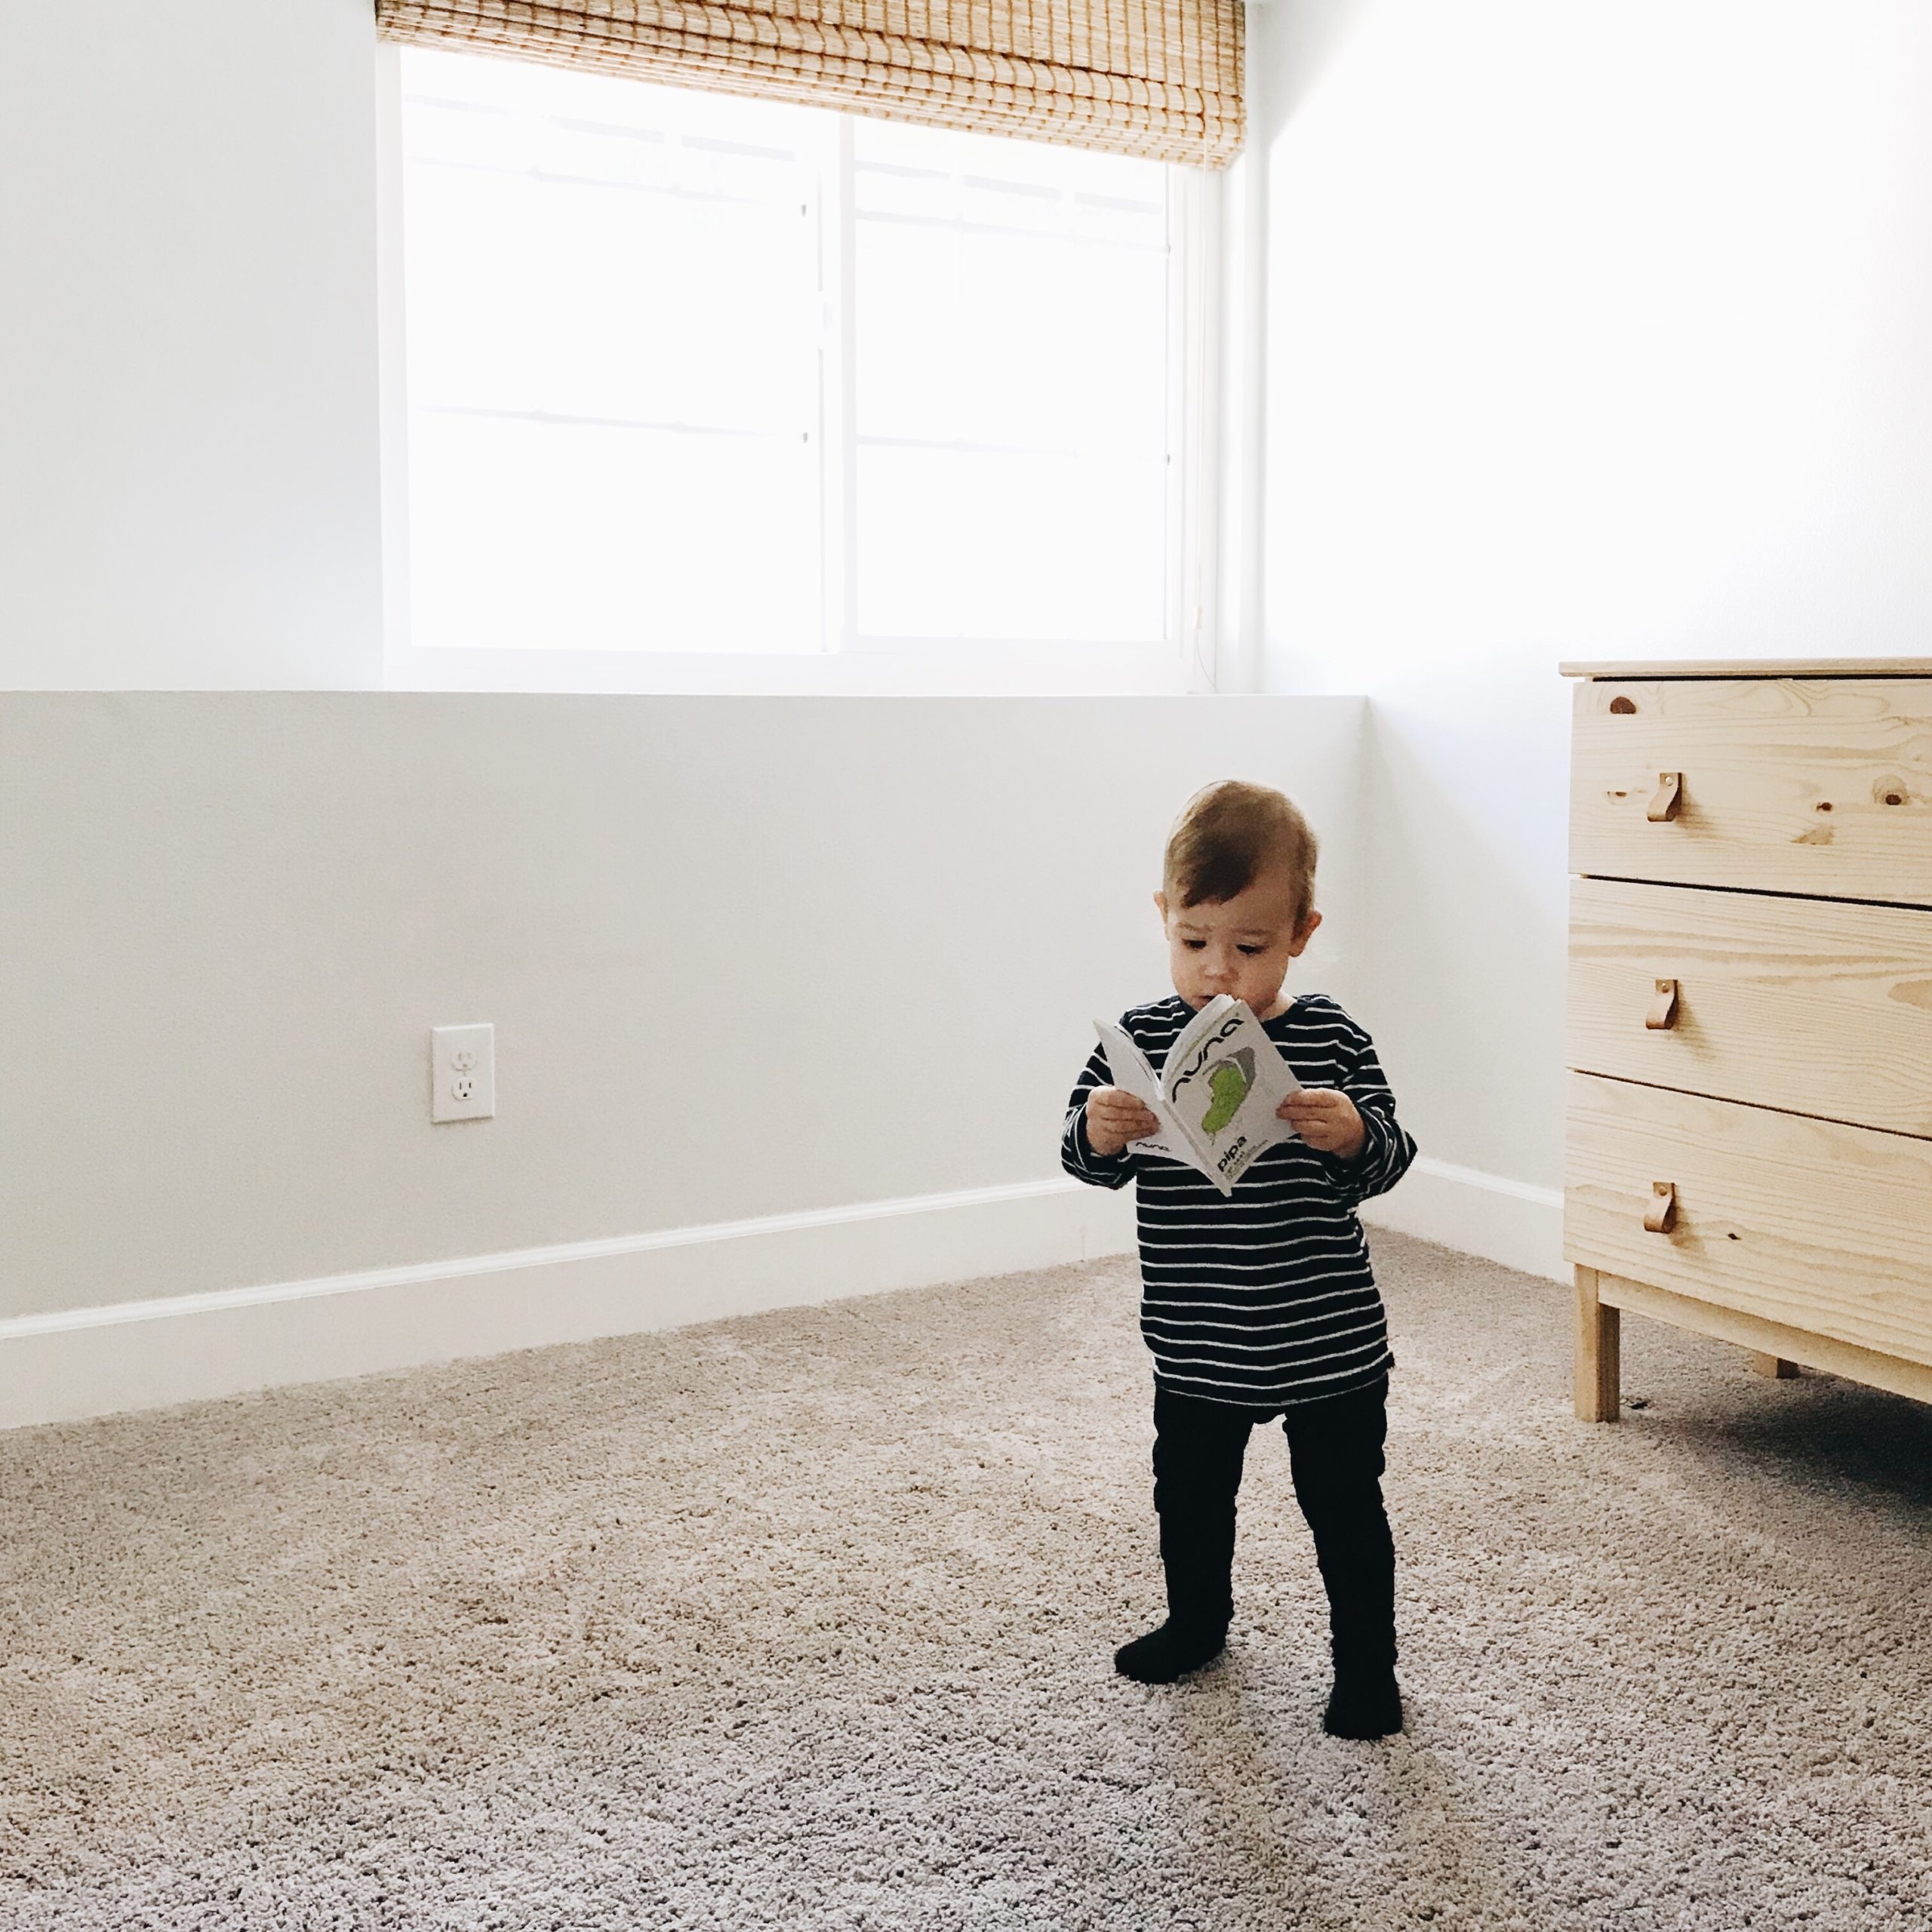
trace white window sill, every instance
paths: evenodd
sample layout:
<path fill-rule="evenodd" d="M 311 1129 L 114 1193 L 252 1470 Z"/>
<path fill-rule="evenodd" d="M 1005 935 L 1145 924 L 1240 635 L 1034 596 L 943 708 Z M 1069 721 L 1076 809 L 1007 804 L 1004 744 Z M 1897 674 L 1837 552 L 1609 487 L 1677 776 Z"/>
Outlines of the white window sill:
<path fill-rule="evenodd" d="M 1171 647 L 931 643 L 829 654 L 673 653 L 392 648 L 387 658 L 386 688 L 403 691 L 642 694 L 1176 694 L 1201 687 L 1203 679 L 1190 679 L 1186 659 Z"/>

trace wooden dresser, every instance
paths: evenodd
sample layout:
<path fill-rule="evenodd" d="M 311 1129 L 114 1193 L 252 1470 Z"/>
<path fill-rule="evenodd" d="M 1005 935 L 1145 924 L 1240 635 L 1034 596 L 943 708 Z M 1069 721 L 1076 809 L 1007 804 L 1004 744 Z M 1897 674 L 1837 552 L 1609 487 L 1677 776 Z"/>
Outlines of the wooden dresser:
<path fill-rule="evenodd" d="M 1740 1344 L 1770 1375 L 1801 1364 L 1932 1401 L 1932 660 L 1575 664 L 1571 820 L 1564 1257 L 1576 1268 L 1576 1408 L 1585 1420 L 1614 1420 L 1620 1409 L 1619 1316 L 1626 1309 Z"/>

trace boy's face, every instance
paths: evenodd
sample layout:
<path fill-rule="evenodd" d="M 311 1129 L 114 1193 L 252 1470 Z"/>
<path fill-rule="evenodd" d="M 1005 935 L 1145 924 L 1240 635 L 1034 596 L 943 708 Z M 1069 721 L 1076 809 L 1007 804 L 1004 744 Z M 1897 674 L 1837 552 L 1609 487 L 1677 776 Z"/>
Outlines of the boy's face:
<path fill-rule="evenodd" d="M 1290 961 L 1301 954 L 1321 922 L 1321 914 L 1312 911 L 1298 928 L 1294 921 L 1294 884 L 1281 868 L 1263 867 L 1247 886 L 1231 899 L 1171 907 L 1164 891 L 1154 895 L 1168 938 L 1171 979 L 1176 991 L 1196 1011 L 1223 992 L 1246 1002 L 1260 1018 L 1271 1018 L 1285 1007 L 1279 995 Z"/>

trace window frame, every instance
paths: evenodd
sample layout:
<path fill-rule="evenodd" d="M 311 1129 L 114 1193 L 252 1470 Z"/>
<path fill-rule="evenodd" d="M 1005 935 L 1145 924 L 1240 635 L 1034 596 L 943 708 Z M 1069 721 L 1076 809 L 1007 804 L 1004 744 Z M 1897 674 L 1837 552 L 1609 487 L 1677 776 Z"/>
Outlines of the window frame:
<path fill-rule="evenodd" d="M 401 48 L 384 42 L 377 46 L 378 358 L 386 688 L 404 691 L 592 694 L 1169 694 L 1216 688 L 1220 174 L 1205 169 L 1172 168 L 1168 174 L 1171 261 L 1168 411 L 1180 429 L 1169 463 L 1167 637 L 1158 644 L 856 636 L 853 360 L 853 143 L 850 118 L 834 113 L 820 167 L 819 258 L 826 313 L 820 445 L 824 504 L 835 506 L 838 542 L 823 534 L 820 649 L 787 652 L 418 647 L 410 637 L 408 401 L 405 292 Z"/>

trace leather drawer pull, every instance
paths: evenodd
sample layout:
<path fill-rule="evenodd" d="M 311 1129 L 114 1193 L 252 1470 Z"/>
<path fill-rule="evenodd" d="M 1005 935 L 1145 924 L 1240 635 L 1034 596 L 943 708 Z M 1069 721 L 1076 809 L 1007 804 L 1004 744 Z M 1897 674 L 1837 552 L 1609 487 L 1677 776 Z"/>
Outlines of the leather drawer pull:
<path fill-rule="evenodd" d="M 1676 1217 L 1677 1204 L 1674 1184 L 1663 1181 L 1653 1183 L 1654 1198 L 1644 1217 L 1644 1228 L 1651 1232 L 1669 1233 L 1673 1228 Z"/>
<path fill-rule="evenodd" d="M 1675 819 L 1681 801 L 1682 774 L 1679 772 L 1663 772 L 1658 774 L 1658 788 L 1647 808 L 1646 818 L 1652 823 L 1662 823 Z"/>
<path fill-rule="evenodd" d="M 1656 996 L 1646 1012 L 1645 1026 L 1651 1030 L 1668 1030 L 1675 1027 L 1678 1015 L 1679 989 L 1677 980 L 1659 978 L 1654 982 Z"/>

